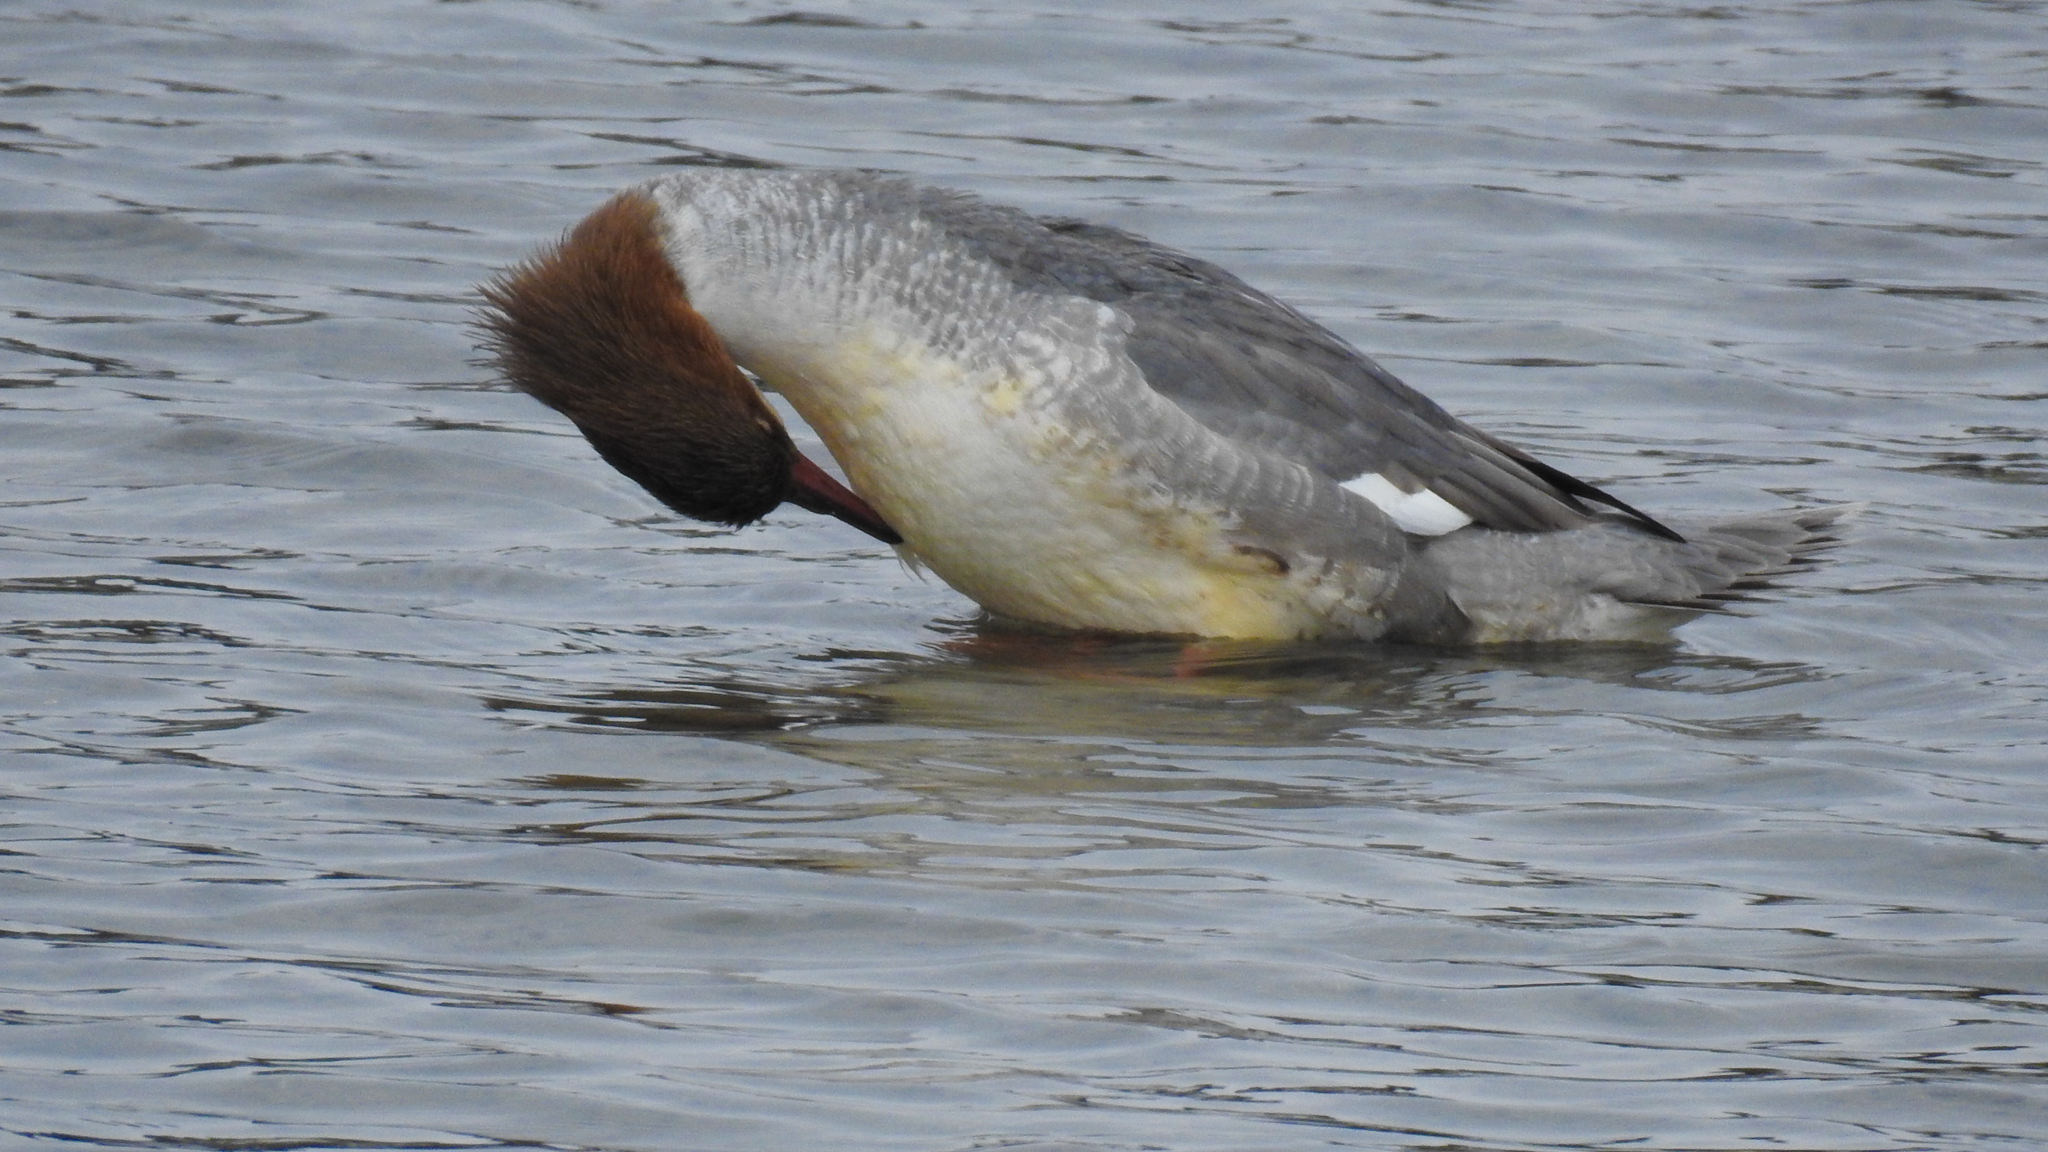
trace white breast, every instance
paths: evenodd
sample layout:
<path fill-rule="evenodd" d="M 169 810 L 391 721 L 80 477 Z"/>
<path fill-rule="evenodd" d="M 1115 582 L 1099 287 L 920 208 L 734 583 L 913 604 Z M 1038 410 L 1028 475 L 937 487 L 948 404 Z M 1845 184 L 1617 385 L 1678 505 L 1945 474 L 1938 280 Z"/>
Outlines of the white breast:
<path fill-rule="evenodd" d="M 1124 319 L 1110 307 L 1079 298 L 1019 292 L 1005 276 L 913 216 L 868 221 L 827 186 L 727 180 L 707 170 L 669 178 L 649 188 L 664 210 L 669 250 L 695 309 L 717 330 L 735 359 L 783 394 L 825 441 L 853 484 L 940 578 L 995 612 L 1070 627 L 1225 635 L 1293 635 L 1315 630 L 1320 614 L 1280 581 L 1271 562 L 1229 544 L 1232 512 L 1160 482 L 1138 463 L 1126 429 L 1142 427 L 1149 442 L 1213 439 L 1213 434 L 1150 389 L 1123 350 Z"/>

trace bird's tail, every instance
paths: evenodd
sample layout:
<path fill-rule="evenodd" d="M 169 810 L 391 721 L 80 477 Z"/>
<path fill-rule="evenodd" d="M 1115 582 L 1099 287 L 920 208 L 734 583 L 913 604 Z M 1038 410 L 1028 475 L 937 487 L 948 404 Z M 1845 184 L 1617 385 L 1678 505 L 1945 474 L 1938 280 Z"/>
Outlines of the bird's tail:
<path fill-rule="evenodd" d="M 1857 504 L 1761 514 L 1702 526 L 1676 525 L 1683 542 L 1658 538 L 1619 518 L 1604 518 L 1582 528 L 1535 534 L 1467 530 L 1438 539 L 1425 554 L 1442 572 L 1449 594 L 1472 623 L 1471 640 L 1482 642 L 1554 640 L 1658 640 L 1672 627 L 1705 612 L 1720 612 L 1816 562 L 1818 555 L 1839 543 L 1845 524 L 1862 510 Z"/>

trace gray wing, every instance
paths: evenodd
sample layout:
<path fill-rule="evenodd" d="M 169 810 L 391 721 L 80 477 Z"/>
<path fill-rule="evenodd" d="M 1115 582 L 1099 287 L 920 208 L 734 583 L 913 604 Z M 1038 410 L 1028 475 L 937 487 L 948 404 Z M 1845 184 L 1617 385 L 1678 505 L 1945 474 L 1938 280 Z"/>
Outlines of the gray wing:
<path fill-rule="evenodd" d="M 1071 293 L 1112 306 L 1132 320 L 1127 350 L 1151 386 L 1215 432 L 1298 462 L 1340 482 L 1376 472 L 1404 491 L 1431 490 L 1487 528 L 1531 532 L 1582 526 L 1591 514 L 1585 500 L 1613 507 L 1657 535 L 1679 540 L 1677 534 L 1629 505 L 1462 422 L 1317 324 L 1217 267 L 1120 230 L 1073 220 L 1032 217 L 955 194 L 928 192 L 922 208 L 965 244 L 1003 267 L 1027 287 Z"/>

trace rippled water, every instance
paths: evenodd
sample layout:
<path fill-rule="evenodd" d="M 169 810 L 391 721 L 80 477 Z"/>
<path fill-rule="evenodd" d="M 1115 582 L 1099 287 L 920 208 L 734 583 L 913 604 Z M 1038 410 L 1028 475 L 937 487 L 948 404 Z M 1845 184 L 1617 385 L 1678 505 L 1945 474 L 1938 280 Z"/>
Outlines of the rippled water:
<path fill-rule="evenodd" d="M 2048 9 L 2037 3 L 1209 3 L 862 4 L 17 2 L 0 8 L 0 1011 L 0 1129 L 18 1147 L 741 1149 L 1978 1149 L 2048 1144 L 2047 510 L 2042 411 L 2048 326 Z M 1673 647 L 1462 651 L 1078 641 L 1004 635 L 851 529 L 797 512 L 733 533 L 676 520 L 602 465 L 557 416 L 491 385 L 471 346 L 469 289 L 623 185 L 678 164 L 874 166 L 1136 229 L 1219 261 L 1326 321 L 1450 407 L 1655 512 L 1685 515 L 1870 500 L 1854 541 L 1750 617 L 1695 622 Z"/>

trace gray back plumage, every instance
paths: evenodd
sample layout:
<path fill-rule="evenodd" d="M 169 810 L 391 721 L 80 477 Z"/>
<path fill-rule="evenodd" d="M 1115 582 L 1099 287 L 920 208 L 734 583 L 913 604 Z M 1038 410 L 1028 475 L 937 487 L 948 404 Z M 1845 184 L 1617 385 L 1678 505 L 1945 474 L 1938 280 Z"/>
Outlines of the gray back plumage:
<path fill-rule="evenodd" d="M 1065 218 L 1036 217 L 954 192 L 907 188 L 923 214 L 968 250 L 1002 268 L 1027 290 L 1074 295 L 1114 307 L 1130 321 L 1126 350 L 1153 389 L 1216 432 L 1246 445 L 1290 459 L 1338 481 L 1377 472 L 1405 491 L 1427 486 L 1485 527 L 1516 531 L 1547 531 L 1581 526 L 1589 521 L 1588 500 L 1614 507 L 1657 535 L 1675 535 L 1647 515 L 1461 422 L 1331 332 L 1217 266 L 1117 229 Z"/>

